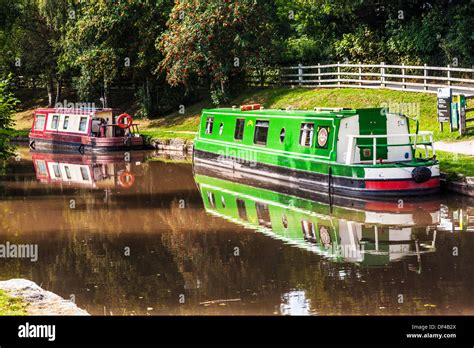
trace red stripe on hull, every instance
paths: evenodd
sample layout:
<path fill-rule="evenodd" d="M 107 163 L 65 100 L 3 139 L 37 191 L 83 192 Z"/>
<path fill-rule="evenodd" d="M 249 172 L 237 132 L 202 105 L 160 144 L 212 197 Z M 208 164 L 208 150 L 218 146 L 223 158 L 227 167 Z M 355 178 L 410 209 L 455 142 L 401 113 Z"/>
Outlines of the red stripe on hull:
<path fill-rule="evenodd" d="M 440 186 L 440 178 L 432 178 L 422 183 L 417 183 L 413 180 L 394 180 L 372 181 L 365 181 L 365 188 L 371 190 L 401 190 L 399 191 L 407 190 L 426 189 L 431 188 L 435 188 Z"/>

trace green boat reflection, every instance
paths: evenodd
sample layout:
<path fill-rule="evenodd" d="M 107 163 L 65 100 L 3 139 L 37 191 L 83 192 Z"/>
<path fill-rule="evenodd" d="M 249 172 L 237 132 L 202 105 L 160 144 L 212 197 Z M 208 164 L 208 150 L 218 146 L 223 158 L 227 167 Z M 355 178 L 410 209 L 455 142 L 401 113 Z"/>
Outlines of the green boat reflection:
<path fill-rule="evenodd" d="M 280 240 L 287 244 L 319 254 L 335 262 L 344 262 L 355 263 L 363 267 L 384 267 L 408 257 L 414 262 L 408 265 L 409 270 L 421 272 L 421 258 L 423 254 L 436 251 L 436 227 L 439 222 L 440 202 L 436 199 L 428 201 L 415 201 L 397 200 L 380 202 L 336 197 L 310 192 L 285 185 L 280 186 L 277 182 L 259 181 L 254 177 L 236 177 L 234 172 L 195 167 L 195 180 L 199 188 L 206 211 L 212 214 Z"/>

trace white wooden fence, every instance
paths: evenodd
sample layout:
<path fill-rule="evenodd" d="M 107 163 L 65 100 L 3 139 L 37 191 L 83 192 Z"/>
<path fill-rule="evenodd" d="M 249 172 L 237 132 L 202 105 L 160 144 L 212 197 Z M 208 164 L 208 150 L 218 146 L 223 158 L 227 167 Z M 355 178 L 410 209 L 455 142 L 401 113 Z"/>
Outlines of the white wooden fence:
<path fill-rule="evenodd" d="M 455 94 L 463 94 L 470 95 L 474 94 L 474 68 L 461 68 L 448 66 L 446 67 L 406 65 L 389 65 L 384 63 L 376 64 L 355 64 L 339 63 L 333 64 L 321 64 L 309 66 L 300 65 L 288 67 L 282 67 L 268 70 L 265 74 L 259 73 L 251 73 L 247 75 L 247 81 L 253 86 L 286 85 L 313 88 L 337 88 L 342 87 L 377 88 L 386 88 L 413 91 L 436 93 L 438 88 L 450 86 Z"/>

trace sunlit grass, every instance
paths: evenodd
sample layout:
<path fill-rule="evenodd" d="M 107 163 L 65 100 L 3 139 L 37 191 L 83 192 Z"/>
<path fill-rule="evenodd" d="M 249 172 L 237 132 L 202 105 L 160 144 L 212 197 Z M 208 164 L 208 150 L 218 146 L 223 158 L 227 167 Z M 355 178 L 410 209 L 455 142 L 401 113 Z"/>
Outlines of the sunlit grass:
<path fill-rule="evenodd" d="M 465 155 L 442 151 L 436 150 L 436 157 L 440 164 L 440 168 L 441 172 L 445 174 L 450 178 L 455 178 L 460 174 L 469 177 L 474 177 L 474 156 Z M 417 149 L 415 156 L 417 157 L 421 154 L 422 157 L 425 157 L 425 151 L 421 149 Z M 428 150 L 428 156 L 432 156 L 431 150 Z"/>
<path fill-rule="evenodd" d="M 26 304 L 20 299 L 9 296 L 4 290 L 0 290 L 0 315 L 7 316 L 17 316 L 26 315 Z"/>
<path fill-rule="evenodd" d="M 441 151 L 436 151 L 437 157 L 440 162 L 440 167 L 441 171 L 451 177 L 461 174 L 468 177 L 474 177 L 474 157 L 472 156 L 457 154 Z"/>

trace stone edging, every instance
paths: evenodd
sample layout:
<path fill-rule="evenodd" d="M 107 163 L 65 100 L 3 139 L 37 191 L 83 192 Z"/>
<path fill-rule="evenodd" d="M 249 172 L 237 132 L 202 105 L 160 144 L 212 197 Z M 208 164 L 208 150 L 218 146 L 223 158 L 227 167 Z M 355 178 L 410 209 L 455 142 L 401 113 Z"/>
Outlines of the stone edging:
<path fill-rule="evenodd" d="M 0 281 L 0 289 L 5 291 L 9 295 L 16 298 L 19 298 L 27 304 L 26 310 L 28 315 L 91 315 L 86 311 L 79 308 L 76 304 L 57 295 L 49 291 L 44 290 L 34 282 L 26 279 L 11 279 L 6 281 Z"/>
<path fill-rule="evenodd" d="M 458 193 L 464 195 L 474 197 L 474 177 L 470 177 L 458 176 L 456 180 L 449 180 L 444 173 L 441 176 L 441 183 L 442 187 L 450 191 Z"/>

